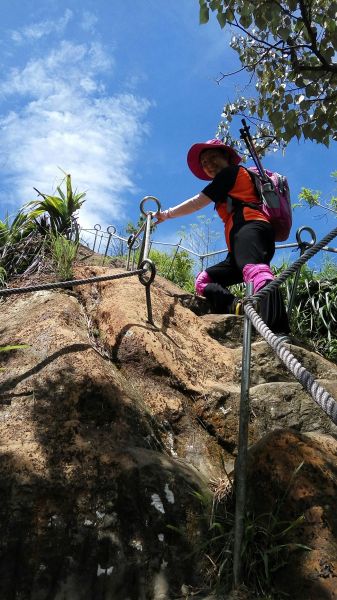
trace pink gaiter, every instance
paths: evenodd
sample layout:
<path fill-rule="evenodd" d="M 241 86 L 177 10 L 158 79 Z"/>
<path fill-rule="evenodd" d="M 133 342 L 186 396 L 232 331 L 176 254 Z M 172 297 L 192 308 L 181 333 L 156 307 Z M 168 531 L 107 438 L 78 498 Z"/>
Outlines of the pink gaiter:
<path fill-rule="evenodd" d="M 265 285 L 270 281 L 274 280 L 274 276 L 270 268 L 267 264 L 247 264 L 243 269 L 243 278 L 246 283 L 253 282 L 254 288 L 254 293 L 258 292 Z"/>
<path fill-rule="evenodd" d="M 203 297 L 205 288 L 208 284 L 213 282 L 213 281 L 206 271 L 201 271 L 197 276 L 195 282 L 195 286 L 196 292 Z"/>

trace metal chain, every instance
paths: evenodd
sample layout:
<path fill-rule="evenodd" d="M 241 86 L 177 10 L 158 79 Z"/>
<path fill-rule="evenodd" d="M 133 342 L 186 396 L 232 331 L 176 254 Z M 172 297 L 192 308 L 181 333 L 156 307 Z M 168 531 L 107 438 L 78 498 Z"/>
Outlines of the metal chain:
<path fill-rule="evenodd" d="M 251 303 L 247 303 L 244 307 L 245 312 L 257 330 L 261 335 L 273 349 L 288 369 L 292 372 L 295 377 L 308 392 L 320 407 L 330 418 L 337 426 L 337 403 L 334 399 L 314 378 L 312 374 L 303 367 L 295 357 L 287 348 L 285 344 L 271 331 L 258 314 Z"/>
<path fill-rule="evenodd" d="M 92 283 L 112 280 L 116 279 L 120 279 L 130 277 L 136 275 L 140 275 L 143 273 L 143 269 L 138 269 L 133 271 L 129 272 L 112 275 L 99 276 L 83 279 L 72 280 L 61 282 L 57 282 L 24 287 L 18 288 L 8 288 L 0 289 L 0 296 L 8 296 L 14 294 L 19 294 L 33 292 L 43 290 L 62 288 L 67 288 L 79 285 L 91 284 Z"/>

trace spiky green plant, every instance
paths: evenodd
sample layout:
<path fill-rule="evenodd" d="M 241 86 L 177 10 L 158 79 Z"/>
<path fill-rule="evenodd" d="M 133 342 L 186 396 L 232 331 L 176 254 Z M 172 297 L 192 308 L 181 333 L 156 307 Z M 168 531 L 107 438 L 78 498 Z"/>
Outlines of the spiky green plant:
<path fill-rule="evenodd" d="M 306 265 L 302 267 L 297 285 L 294 305 L 291 317 L 291 331 L 293 335 L 309 345 L 315 351 L 320 353 L 330 360 L 337 361 L 337 265 L 331 261 L 326 260 L 320 272 L 316 272 Z M 293 282 L 293 278 L 289 278 L 282 287 L 289 302 Z M 277 270 L 277 274 L 283 271 L 287 265 L 283 264 Z"/>
<path fill-rule="evenodd" d="M 19 210 L 12 220 L 8 214 L 4 220 L 0 220 L 0 247 L 2 251 L 6 248 L 19 242 L 35 229 L 34 221 L 30 217 L 21 210 Z"/>
<path fill-rule="evenodd" d="M 79 235 L 76 214 L 83 204 L 86 192 L 77 193 L 72 190 L 71 174 L 66 174 L 61 183 L 56 189 L 59 195 L 47 195 L 34 188 L 42 198 L 42 200 L 35 200 L 26 204 L 25 208 L 30 210 L 28 213 L 31 219 L 34 219 L 40 227 L 48 227 L 53 234 L 59 233 L 65 235 L 78 241 Z M 42 224 L 40 219 L 47 214 L 50 222 Z M 65 194 L 61 186 L 65 183 L 66 189 Z"/>
<path fill-rule="evenodd" d="M 5 269 L 1 266 L 0 267 L 0 287 L 3 287 L 5 284 L 7 276 L 7 273 Z"/>
<path fill-rule="evenodd" d="M 42 240 L 36 229 L 36 225 L 33 218 L 21 210 L 12 219 L 7 215 L 3 221 L 0 221 L 0 277 L 3 284 L 6 278 L 25 271 L 41 248 Z"/>
<path fill-rule="evenodd" d="M 0 352 L 7 352 L 20 349 L 24 349 L 29 347 L 29 345 L 24 344 L 20 344 L 18 345 L 14 345 L 0 346 Z"/>

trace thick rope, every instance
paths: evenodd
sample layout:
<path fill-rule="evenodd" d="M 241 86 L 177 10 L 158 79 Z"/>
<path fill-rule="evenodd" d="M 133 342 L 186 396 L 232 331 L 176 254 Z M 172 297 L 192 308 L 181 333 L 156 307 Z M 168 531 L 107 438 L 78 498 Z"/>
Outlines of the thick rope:
<path fill-rule="evenodd" d="M 257 330 L 261 335 L 273 349 L 288 369 L 309 393 L 313 399 L 337 426 L 337 403 L 331 395 L 319 384 L 315 380 L 312 374 L 303 367 L 295 357 L 287 348 L 284 342 L 277 337 L 267 326 L 255 310 L 251 303 L 246 303 L 244 307 L 245 312 Z"/>
<path fill-rule="evenodd" d="M 70 280 L 62 282 L 57 282 L 24 287 L 18 288 L 8 288 L 0 289 L 0 296 L 8 296 L 14 294 L 19 294 L 33 292 L 43 290 L 62 288 L 67 288 L 79 285 L 91 284 L 92 283 L 112 280 L 116 279 L 120 279 L 142 274 L 144 269 L 138 269 L 133 271 L 129 272 L 112 275 L 99 276 L 83 279 L 74 280 Z"/>

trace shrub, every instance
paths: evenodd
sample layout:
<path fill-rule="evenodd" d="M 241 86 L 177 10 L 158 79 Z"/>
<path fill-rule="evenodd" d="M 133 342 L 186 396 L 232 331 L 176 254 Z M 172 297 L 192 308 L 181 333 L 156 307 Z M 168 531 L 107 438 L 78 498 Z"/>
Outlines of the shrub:
<path fill-rule="evenodd" d="M 320 272 L 315 272 L 306 265 L 302 267 L 298 282 L 295 299 L 290 322 L 292 334 L 305 342 L 315 351 L 329 359 L 337 362 L 337 265 L 326 260 Z M 293 279 L 288 279 L 282 287 L 289 301 Z M 286 265 L 282 265 L 277 271 L 279 273 L 283 271 Z"/>
<path fill-rule="evenodd" d="M 193 270 L 194 266 L 194 262 L 187 251 L 172 252 L 171 254 L 152 249 L 148 256 L 155 264 L 158 274 L 164 277 L 189 292 L 194 293 L 194 275 Z"/>
<path fill-rule="evenodd" d="M 73 275 L 73 264 L 77 254 L 79 243 L 68 239 L 62 235 L 56 234 L 51 234 L 49 240 L 49 246 L 57 277 L 62 281 L 66 281 L 72 279 Z"/>

